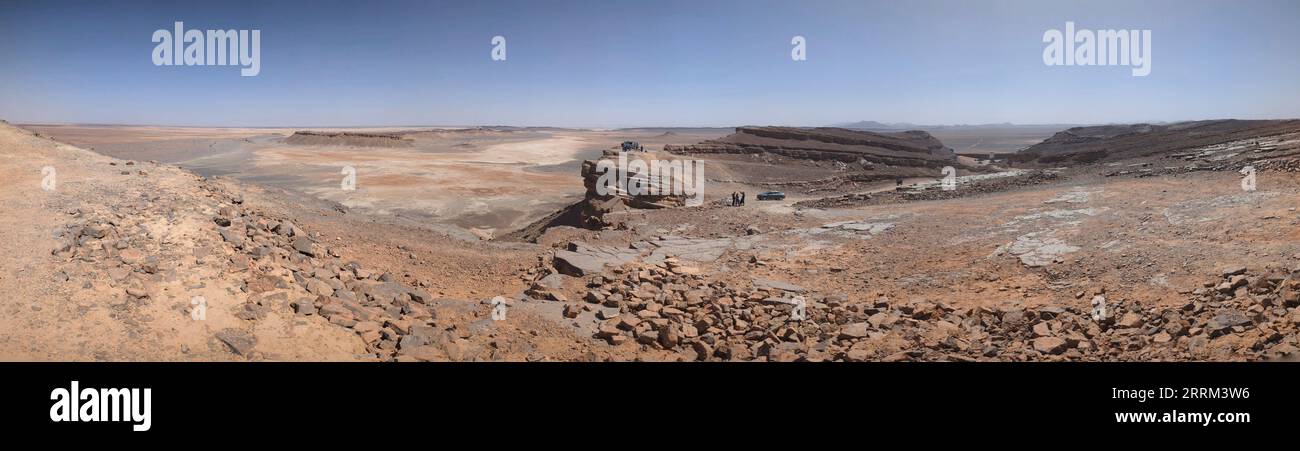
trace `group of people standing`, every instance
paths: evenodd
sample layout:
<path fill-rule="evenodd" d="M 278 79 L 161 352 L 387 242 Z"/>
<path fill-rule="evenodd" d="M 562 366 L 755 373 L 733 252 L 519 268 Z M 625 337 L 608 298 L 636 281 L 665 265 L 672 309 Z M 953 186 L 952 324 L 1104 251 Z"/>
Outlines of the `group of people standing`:
<path fill-rule="evenodd" d="M 732 199 L 731 206 L 743 206 L 745 202 L 746 194 L 745 192 L 732 192 Z"/>

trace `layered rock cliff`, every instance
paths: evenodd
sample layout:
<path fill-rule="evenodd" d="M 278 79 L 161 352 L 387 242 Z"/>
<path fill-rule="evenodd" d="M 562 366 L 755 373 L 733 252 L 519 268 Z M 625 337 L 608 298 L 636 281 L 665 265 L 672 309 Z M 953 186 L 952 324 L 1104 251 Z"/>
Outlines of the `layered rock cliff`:
<path fill-rule="evenodd" d="M 747 126 L 737 128 L 735 133 L 722 138 L 687 146 L 665 145 L 664 151 L 681 154 L 747 154 L 770 153 L 795 158 L 815 160 L 830 160 L 848 163 L 864 161 L 869 163 L 894 166 L 937 167 L 953 164 L 957 159 L 953 150 L 925 131 L 911 131 L 892 133 L 881 133 L 828 127 L 810 128 L 780 127 L 755 127 Z"/>

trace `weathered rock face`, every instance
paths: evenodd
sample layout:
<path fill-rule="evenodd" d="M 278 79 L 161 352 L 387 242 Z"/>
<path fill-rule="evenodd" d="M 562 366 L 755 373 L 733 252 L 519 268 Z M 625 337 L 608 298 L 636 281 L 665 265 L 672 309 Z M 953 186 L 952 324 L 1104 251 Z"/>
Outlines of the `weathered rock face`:
<path fill-rule="evenodd" d="M 590 246 L 572 242 L 567 250 L 558 250 L 555 255 L 555 264 L 560 273 L 575 276 L 583 276 L 601 273 L 607 265 L 619 265 L 631 262 L 640 256 L 637 251 L 629 249 L 623 249 L 601 246 Z"/>
<path fill-rule="evenodd" d="M 679 207 L 686 204 L 687 196 L 667 193 L 683 193 L 682 189 L 674 190 L 675 176 L 652 174 L 642 179 L 643 191 L 656 194 L 632 194 L 620 188 L 607 192 L 601 191 L 602 177 L 607 171 L 598 170 L 598 161 L 609 160 L 618 165 L 619 149 L 608 149 L 603 152 L 601 159 L 584 161 L 580 169 L 585 191 L 584 199 L 538 221 L 511 235 L 512 239 L 533 240 L 548 228 L 555 226 L 571 226 L 596 230 L 612 226 L 606 219 L 605 215 L 611 212 L 633 209 L 653 209 Z M 629 160 L 673 160 L 672 156 L 662 156 L 647 152 L 625 152 L 624 156 Z M 683 183 L 691 183 L 693 179 L 688 178 Z M 629 185 L 635 182 L 628 180 Z"/>
<path fill-rule="evenodd" d="M 645 188 L 641 191 L 655 194 L 641 194 L 633 195 L 621 189 L 603 193 L 600 188 L 602 175 L 611 171 L 601 171 L 598 166 L 600 160 L 610 160 L 613 163 L 618 164 L 619 151 L 611 149 L 603 152 L 601 159 L 597 160 L 587 160 L 583 162 L 581 172 L 588 201 L 594 199 L 602 206 L 610 201 L 632 208 L 652 209 L 682 206 L 685 202 L 685 197 L 673 189 L 674 179 L 666 174 L 650 174 L 639 181 Z M 649 161 L 656 158 L 654 154 L 643 152 L 624 152 L 624 156 L 628 161 L 639 160 Z M 631 185 L 633 181 L 626 182 Z M 679 194 L 668 194 L 675 192 Z"/>
<path fill-rule="evenodd" d="M 723 138 L 686 146 L 665 145 L 665 151 L 683 154 L 708 154 L 713 153 L 736 154 L 769 153 L 795 158 L 818 160 L 830 160 L 848 163 L 863 161 L 893 166 L 940 167 L 953 164 L 956 160 L 955 152 L 925 131 L 912 131 L 893 133 L 881 133 L 825 127 L 817 128 L 770 127 L 738 127 L 735 133 Z"/>

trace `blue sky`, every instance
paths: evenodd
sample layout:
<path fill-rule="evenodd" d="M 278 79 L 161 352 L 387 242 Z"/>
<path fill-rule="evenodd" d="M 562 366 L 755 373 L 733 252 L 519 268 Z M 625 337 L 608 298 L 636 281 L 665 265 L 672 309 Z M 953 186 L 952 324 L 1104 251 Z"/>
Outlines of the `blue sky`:
<path fill-rule="evenodd" d="M 788 125 L 822 125 L 860 120 L 930 124 L 977 123 L 1101 123 L 1223 118 L 1300 118 L 1300 1 L 1286 0 L 1201 1 L 913 1 L 601 1 L 237 2 L 77 2 L 0 0 L 0 118 L 20 122 L 256 126 L 437 125 L 545 125 L 574 127 Z M 261 74 L 243 78 L 236 67 L 158 67 L 151 62 L 151 34 L 180 20 L 190 29 L 261 29 Z M 1152 72 L 1148 77 L 1132 77 L 1128 67 L 1047 67 L 1042 60 L 1044 30 L 1063 29 L 1066 20 L 1088 29 L 1152 29 Z M 790 39 L 797 34 L 807 38 L 807 61 L 790 61 Z M 490 60 L 493 35 L 507 37 L 507 62 Z"/>

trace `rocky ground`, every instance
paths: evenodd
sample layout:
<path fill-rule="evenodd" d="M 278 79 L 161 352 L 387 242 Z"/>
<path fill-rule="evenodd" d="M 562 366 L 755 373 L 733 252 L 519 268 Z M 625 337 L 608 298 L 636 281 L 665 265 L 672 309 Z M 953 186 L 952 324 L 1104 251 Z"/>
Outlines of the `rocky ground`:
<path fill-rule="evenodd" d="M 0 285 L 4 293 L 0 348 L 4 359 L 39 360 L 225 360 L 249 357 L 306 360 L 350 359 L 365 350 L 344 332 L 323 324 L 299 321 L 286 311 L 272 311 L 255 325 L 238 317 L 250 297 L 237 273 L 256 271 L 248 261 L 235 258 L 234 249 L 223 244 L 212 220 L 226 199 L 204 187 L 200 178 L 175 168 L 148 163 L 115 160 L 65 145 L 4 125 L 0 127 L 0 172 L 5 176 L 3 228 L 5 234 Z"/>
<path fill-rule="evenodd" d="M 754 201 L 740 208 L 713 201 L 702 206 L 608 211 L 602 231 L 556 225 L 524 241 L 491 240 L 406 219 L 356 213 L 340 204 L 223 178 L 205 178 L 166 164 L 113 159 L 0 124 L 0 199 L 3 203 L 0 273 L 0 358 L 11 360 L 378 360 L 382 361 L 561 360 L 752 361 L 1037 360 L 1260 360 L 1289 355 L 1297 345 L 1300 299 L 1300 183 L 1290 171 L 1295 161 L 1280 158 L 1250 159 L 1259 169 L 1256 191 L 1243 191 L 1240 174 L 1228 170 L 1114 174 L 1118 167 L 1102 164 L 963 181 L 954 192 L 922 186 L 843 202 Z M 1224 149 L 1185 149 L 1203 160 L 1230 152 Z M 45 190 L 42 169 L 54 168 L 57 184 Z M 1133 168 L 1174 166 L 1165 161 L 1141 160 Z"/>
<path fill-rule="evenodd" d="M 58 143 L 6 125 L 0 128 L 5 183 L 5 262 L 0 284 L 6 294 L 0 344 L 5 360 L 440 360 L 580 358 L 572 332 L 554 327 L 550 335 L 564 337 L 557 351 L 535 334 L 548 331 L 546 323 L 534 324 L 525 310 L 507 324 L 490 321 L 480 303 L 442 297 L 477 282 L 485 282 L 470 292 L 491 288 L 491 275 L 504 273 L 517 285 L 519 276 L 508 271 L 487 270 L 488 277 L 466 276 L 463 271 L 517 256 L 507 249 L 489 259 L 467 258 L 444 263 L 457 268 L 455 288 L 430 283 L 428 270 L 408 271 L 419 264 L 416 246 L 347 240 L 308 229 L 370 228 L 372 239 L 382 240 L 389 229 L 354 216 L 345 221 L 341 206 L 309 201 L 281 192 L 270 192 L 220 179 L 206 179 L 178 169 L 153 163 L 117 160 Z M 409 263 L 390 266 L 409 269 L 398 274 L 371 269 L 356 260 L 340 258 L 358 247 L 370 262 L 401 254 Z M 42 168 L 55 167 L 55 185 L 43 190 Z M 448 246 L 423 258 L 450 257 L 464 250 Z M 410 231 L 401 241 L 435 244 L 440 240 L 414 240 Z"/>

